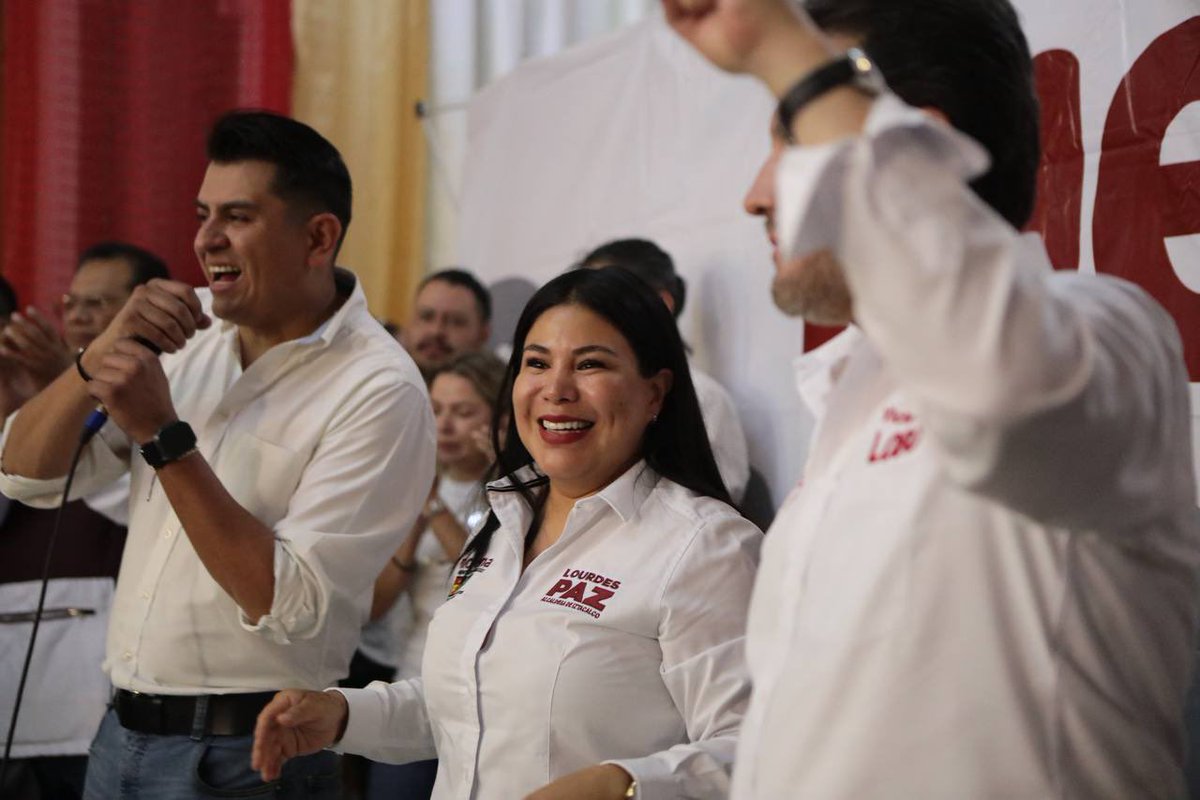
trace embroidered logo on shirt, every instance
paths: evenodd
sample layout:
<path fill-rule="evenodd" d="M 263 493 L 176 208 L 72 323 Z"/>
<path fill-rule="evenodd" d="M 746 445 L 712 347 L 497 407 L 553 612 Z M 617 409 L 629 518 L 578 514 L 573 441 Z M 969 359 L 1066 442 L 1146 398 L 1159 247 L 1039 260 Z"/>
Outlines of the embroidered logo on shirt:
<path fill-rule="evenodd" d="M 911 413 L 889 406 L 883 412 L 883 427 L 875 432 L 868 455 L 868 463 L 875 463 L 890 460 L 913 450 L 920 441 L 922 429 Z"/>
<path fill-rule="evenodd" d="M 472 557 L 468 555 L 463 557 L 459 562 L 456 568 L 453 581 L 447 599 L 453 598 L 461 592 L 469 578 L 475 573 L 483 571 L 492 564 L 493 559 L 488 557 L 483 558 L 475 569 L 467 569 Z"/>
<path fill-rule="evenodd" d="M 566 569 L 559 580 L 541 598 L 542 602 L 568 607 L 585 613 L 597 619 L 606 608 L 606 602 L 615 595 L 621 584 L 619 580 L 615 580 L 593 572 L 576 569 Z"/>

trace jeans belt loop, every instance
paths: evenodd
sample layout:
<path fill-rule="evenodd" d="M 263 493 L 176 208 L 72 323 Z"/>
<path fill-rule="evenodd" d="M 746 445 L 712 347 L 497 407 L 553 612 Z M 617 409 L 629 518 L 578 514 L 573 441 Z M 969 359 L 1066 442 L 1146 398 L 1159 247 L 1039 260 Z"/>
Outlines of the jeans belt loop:
<path fill-rule="evenodd" d="M 201 695 L 196 698 L 195 703 L 192 724 L 191 740 L 200 741 L 206 733 L 207 728 L 209 700 L 209 695 Z"/>

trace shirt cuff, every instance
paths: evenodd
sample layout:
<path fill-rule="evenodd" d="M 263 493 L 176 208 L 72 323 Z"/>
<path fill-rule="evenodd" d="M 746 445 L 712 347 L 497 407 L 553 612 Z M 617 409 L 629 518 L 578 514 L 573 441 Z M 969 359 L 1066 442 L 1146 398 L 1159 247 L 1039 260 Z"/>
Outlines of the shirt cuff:
<path fill-rule="evenodd" d="M 342 738 L 329 748 L 340 753 L 355 753 L 366 747 L 376 744 L 380 733 L 383 729 L 383 706 L 373 692 L 363 689 L 353 689 L 335 688 L 328 690 L 341 693 L 346 698 L 348 709 L 347 723 Z"/>
<path fill-rule="evenodd" d="M 826 249 L 836 251 L 842 239 L 843 194 L 841 190 L 850 169 L 862 166 L 852 164 L 852 154 L 862 152 L 868 169 L 876 169 L 896 153 L 910 152 L 913 147 L 965 182 L 985 173 L 991 161 L 985 149 L 971 138 L 925 113 L 906 104 L 893 94 L 885 93 L 874 101 L 861 135 L 819 145 L 788 148 L 782 157 L 776 178 L 781 252 L 790 257 L 802 256 Z"/>
<path fill-rule="evenodd" d="M 324 616 L 322 612 L 321 593 L 317 579 L 297 555 L 291 542 L 276 538 L 274 556 L 274 592 L 270 610 L 255 622 L 250 621 L 243 610 L 239 610 L 239 622 L 244 630 L 264 636 L 277 644 L 284 645 L 290 644 L 293 639 L 303 639 L 319 628 L 318 622 Z"/>
<path fill-rule="evenodd" d="M 73 494 L 71 499 L 79 499 L 110 484 L 128 470 L 128 462 L 117 454 L 128 449 L 128 441 L 122 432 L 113 425 L 106 425 L 85 449 L 81 456 L 75 480 L 72 487 Z M 0 471 L 0 493 L 34 508 L 55 508 L 60 504 L 62 492 L 65 486 L 65 475 L 57 478 L 37 479 Z M 10 415 L 5 422 L 3 435 L 0 439 L 0 453 L 7 442 L 7 437 L 19 411 Z"/>
<path fill-rule="evenodd" d="M 345 696 L 349 708 L 346 728 L 341 739 L 334 748 L 339 752 L 364 755 L 373 760 L 389 763 L 404 763 L 435 758 L 436 752 L 426 711 L 424 697 L 419 680 L 404 680 L 389 684 L 377 681 L 362 689 L 335 689 Z"/>
<path fill-rule="evenodd" d="M 618 766 L 630 774 L 637 783 L 637 788 L 634 796 L 639 800 L 671 800 L 683 796 L 692 796 L 681 791 L 681 776 L 666 759 L 652 755 L 641 758 L 610 760 L 601 763 Z M 729 787 L 725 786 L 721 797 L 726 795 Z"/>

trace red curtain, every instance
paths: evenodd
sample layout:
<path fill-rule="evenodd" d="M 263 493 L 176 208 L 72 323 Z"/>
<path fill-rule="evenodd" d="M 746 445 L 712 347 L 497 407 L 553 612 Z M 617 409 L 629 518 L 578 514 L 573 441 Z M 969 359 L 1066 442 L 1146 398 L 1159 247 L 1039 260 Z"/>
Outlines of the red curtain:
<path fill-rule="evenodd" d="M 197 283 L 202 279 L 191 246 L 195 225 L 194 199 L 205 169 L 204 142 L 208 128 L 218 115 L 233 107 L 256 107 L 289 112 L 293 66 L 289 0 L 206 0 L 202 2 L 170 2 L 166 0 L 4 0 L 4 55 L 2 231 L 3 273 L 15 287 L 22 302 L 48 311 L 69 283 L 79 251 L 96 242 L 114 238 L 138 244 L 165 258 L 175 278 Z"/>

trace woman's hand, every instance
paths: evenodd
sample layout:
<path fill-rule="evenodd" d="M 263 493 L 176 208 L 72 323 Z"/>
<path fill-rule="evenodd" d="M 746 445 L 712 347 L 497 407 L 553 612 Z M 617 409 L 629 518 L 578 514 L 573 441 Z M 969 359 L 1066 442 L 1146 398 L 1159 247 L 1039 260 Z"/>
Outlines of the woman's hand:
<path fill-rule="evenodd" d="M 259 714 L 255 728 L 250 766 L 260 772 L 263 780 L 268 782 L 278 779 L 285 761 L 296 756 L 314 753 L 338 740 L 345 729 L 348 718 L 348 704 L 341 692 L 331 692 L 289 689 L 279 692 Z"/>
<path fill-rule="evenodd" d="M 469 434 L 470 441 L 474 448 L 484 455 L 489 464 L 493 464 L 496 460 L 496 455 L 491 438 L 491 422 L 477 426 Z"/>
<path fill-rule="evenodd" d="M 564 776 L 546 785 L 527 796 L 525 800 L 622 800 L 634 779 L 621 767 L 610 764 L 598 764 L 577 771 Z"/>

